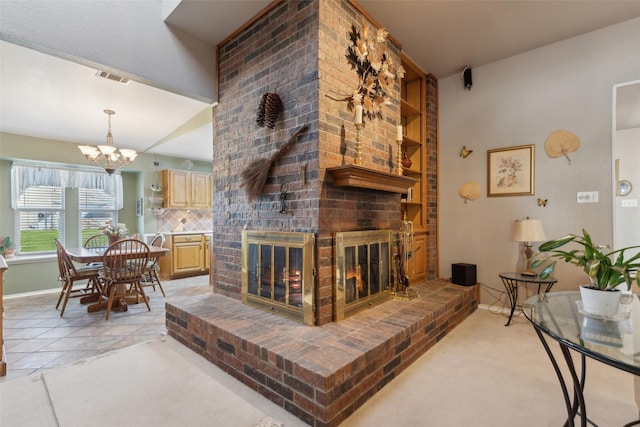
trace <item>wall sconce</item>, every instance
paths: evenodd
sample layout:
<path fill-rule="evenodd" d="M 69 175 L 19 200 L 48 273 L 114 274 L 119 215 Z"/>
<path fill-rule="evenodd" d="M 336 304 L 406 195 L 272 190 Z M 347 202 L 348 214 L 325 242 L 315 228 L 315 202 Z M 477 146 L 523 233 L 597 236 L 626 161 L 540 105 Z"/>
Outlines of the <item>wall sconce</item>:
<path fill-rule="evenodd" d="M 538 274 L 531 269 L 531 259 L 533 254 L 532 247 L 532 242 L 543 241 L 548 239 L 543 229 L 541 221 L 537 219 L 530 219 L 528 218 L 521 220 L 515 220 L 515 225 L 512 238 L 513 241 L 522 242 L 524 243 L 524 254 L 526 262 L 525 270 L 521 272 L 522 275 L 529 276 L 535 276 Z"/>

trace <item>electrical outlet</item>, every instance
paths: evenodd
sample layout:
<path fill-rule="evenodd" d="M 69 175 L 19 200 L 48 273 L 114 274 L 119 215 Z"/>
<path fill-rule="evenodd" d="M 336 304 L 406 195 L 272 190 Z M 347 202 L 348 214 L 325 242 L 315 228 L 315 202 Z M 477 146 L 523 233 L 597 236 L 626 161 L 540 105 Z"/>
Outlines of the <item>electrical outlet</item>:
<path fill-rule="evenodd" d="M 621 201 L 621 207 L 638 207 L 638 199 L 624 199 L 622 200 Z"/>
<path fill-rule="evenodd" d="M 597 191 L 594 191 L 590 192 L 578 192 L 577 195 L 577 203 L 598 203 L 598 197 L 599 195 Z"/>

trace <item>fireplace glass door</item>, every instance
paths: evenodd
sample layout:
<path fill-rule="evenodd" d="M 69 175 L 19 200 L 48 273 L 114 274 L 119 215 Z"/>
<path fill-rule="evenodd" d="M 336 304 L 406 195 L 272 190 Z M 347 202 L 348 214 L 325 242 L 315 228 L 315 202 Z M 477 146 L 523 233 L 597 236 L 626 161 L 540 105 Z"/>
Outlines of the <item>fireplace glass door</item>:
<path fill-rule="evenodd" d="M 390 294 L 391 280 L 391 269 L 390 269 L 392 233 L 387 230 L 377 230 L 373 231 L 336 233 L 336 299 L 335 316 L 336 320 L 341 320 L 367 307 L 387 300 Z"/>
<path fill-rule="evenodd" d="M 256 232 L 243 231 L 243 283 L 242 296 L 243 302 L 308 324 L 313 324 L 313 265 L 314 237 L 311 233 Z"/>

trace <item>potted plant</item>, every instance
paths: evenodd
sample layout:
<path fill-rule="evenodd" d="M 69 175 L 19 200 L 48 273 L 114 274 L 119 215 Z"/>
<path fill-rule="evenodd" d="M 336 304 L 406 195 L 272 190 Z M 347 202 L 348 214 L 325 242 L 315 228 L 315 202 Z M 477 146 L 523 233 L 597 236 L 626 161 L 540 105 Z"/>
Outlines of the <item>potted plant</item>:
<path fill-rule="evenodd" d="M 6 236 L 1 240 L 0 241 L 0 254 L 1 254 L 6 258 L 8 258 L 14 256 L 15 252 L 12 241 L 11 236 Z"/>
<path fill-rule="evenodd" d="M 632 246 L 615 250 L 607 253 L 603 252 L 604 247 L 594 244 L 587 230 L 582 230 L 582 236 L 571 234 L 556 240 L 551 240 L 541 244 L 531 267 L 536 268 L 544 264 L 539 276 L 544 279 L 548 277 L 555 269 L 557 262 L 556 258 L 575 265 L 582 268 L 591 280 L 591 284 L 580 286 L 583 310 L 587 313 L 607 317 L 611 317 L 617 313 L 621 294 L 617 286 L 625 283 L 628 291 L 633 283 L 632 273 L 637 271 L 640 267 L 640 251 L 625 260 L 625 252 L 632 249 L 640 249 L 640 246 Z M 558 249 L 571 242 L 583 247 L 578 249 L 564 250 Z M 595 303 L 591 301 L 592 294 L 600 301 Z M 636 283 L 640 287 L 640 277 L 636 274 Z"/>

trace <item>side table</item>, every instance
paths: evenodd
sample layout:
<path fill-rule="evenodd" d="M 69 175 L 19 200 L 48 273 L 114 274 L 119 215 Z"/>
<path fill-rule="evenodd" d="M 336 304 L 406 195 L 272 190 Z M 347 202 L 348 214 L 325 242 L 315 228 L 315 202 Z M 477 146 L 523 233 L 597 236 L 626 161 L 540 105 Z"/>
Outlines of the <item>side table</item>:
<path fill-rule="evenodd" d="M 518 296 L 518 285 L 521 283 L 525 285 L 528 283 L 538 284 L 537 292 L 539 295 L 543 286 L 545 286 L 544 293 L 546 293 L 550 291 L 552 287 L 558 280 L 553 277 L 549 277 L 542 279 L 538 276 L 533 276 L 523 275 L 519 273 L 511 272 L 506 273 L 500 273 L 499 275 L 507 292 L 511 306 L 510 314 L 508 320 L 505 326 L 509 326 L 511 321 L 517 304 Z"/>

